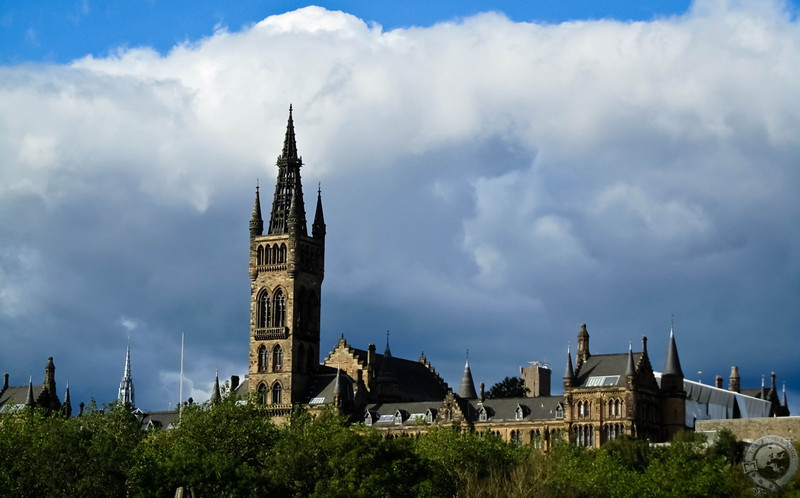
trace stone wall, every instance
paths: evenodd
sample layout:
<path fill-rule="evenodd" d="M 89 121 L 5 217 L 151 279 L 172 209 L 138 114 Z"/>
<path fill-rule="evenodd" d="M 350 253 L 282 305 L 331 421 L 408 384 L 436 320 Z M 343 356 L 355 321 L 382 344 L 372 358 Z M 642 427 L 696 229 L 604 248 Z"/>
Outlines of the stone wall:
<path fill-rule="evenodd" d="M 731 431 L 739 440 L 750 441 L 766 435 L 776 435 L 784 437 L 794 441 L 800 441 L 800 417 L 767 417 L 763 418 L 738 419 L 718 420 L 698 420 L 696 423 L 696 431 L 701 432 L 716 432 L 726 429 Z"/>

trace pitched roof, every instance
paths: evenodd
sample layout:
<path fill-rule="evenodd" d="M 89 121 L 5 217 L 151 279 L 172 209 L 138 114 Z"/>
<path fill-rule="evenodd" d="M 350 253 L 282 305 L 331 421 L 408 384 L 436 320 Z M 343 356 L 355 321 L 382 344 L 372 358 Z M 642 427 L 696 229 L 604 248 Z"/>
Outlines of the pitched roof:
<path fill-rule="evenodd" d="M 626 375 L 629 359 L 629 353 L 622 353 L 618 354 L 606 354 L 592 355 L 582 364 L 577 373 L 577 381 L 576 386 L 580 388 L 593 387 L 620 387 L 626 385 Z M 643 354 L 634 352 L 632 355 L 635 363 L 638 364 Z"/>
<path fill-rule="evenodd" d="M 481 402 L 477 400 L 470 400 L 470 416 L 474 421 L 478 421 L 478 415 L 482 406 L 487 412 L 487 421 L 541 420 L 556 420 L 556 411 L 559 405 L 564 405 L 564 396 L 548 396 L 546 397 L 489 398 Z M 518 419 L 517 412 L 518 407 L 522 409 L 522 418 Z"/>

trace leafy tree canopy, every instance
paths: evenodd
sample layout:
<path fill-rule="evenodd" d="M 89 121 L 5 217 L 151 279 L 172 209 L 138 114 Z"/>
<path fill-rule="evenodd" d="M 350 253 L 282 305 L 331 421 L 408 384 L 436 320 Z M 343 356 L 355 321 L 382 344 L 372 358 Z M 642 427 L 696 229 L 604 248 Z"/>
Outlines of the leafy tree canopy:
<path fill-rule="evenodd" d="M 530 391 L 524 384 L 524 381 L 518 377 L 505 377 L 503 380 L 493 385 L 486 393 L 486 397 L 491 398 L 500 398 L 523 397 L 527 395 Z"/>

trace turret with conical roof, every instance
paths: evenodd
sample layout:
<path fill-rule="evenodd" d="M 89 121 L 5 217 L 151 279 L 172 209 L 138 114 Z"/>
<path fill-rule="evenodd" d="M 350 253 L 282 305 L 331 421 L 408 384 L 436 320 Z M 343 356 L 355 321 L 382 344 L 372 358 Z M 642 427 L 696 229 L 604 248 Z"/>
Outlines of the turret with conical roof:
<path fill-rule="evenodd" d="M 576 379 L 572 363 L 570 348 L 568 346 L 567 355 L 567 360 L 564 373 L 563 380 L 564 389 L 565 393 L 570 388 L 574 386 Z"/>
<path fill-rule="evenodd" d="M 582 324 L 579 332 L 577 336 L 577 350 L 576 357 L 577 369 L 591 356 L 589 348 L 589 335 L 586 324 Z"/>
<path fill-rule="evenodd" d="M 469 359 L 467 358 L 464 369 L 458 393 L 461 398 L 468 399 L 477 399 L 477 395 L 474 383 L 469 364 Z"/>
<path fill-rule="evenodd" d="M 67 382 L 66 385 L 65 395 L 64 402 L 62 406 L 62 412 L 66 417 L 70 417 L 72 413 L 71 399 L 70 396 L 69 382 Z"/>
<path fill-rule="evenodd" d="M 27 393 L 26 397 L 25 406 L 29 407 L 33 407 L 35 404 L 34 395 L 33 393 L 32 376 L 29 380 L 29 384 Z"/>

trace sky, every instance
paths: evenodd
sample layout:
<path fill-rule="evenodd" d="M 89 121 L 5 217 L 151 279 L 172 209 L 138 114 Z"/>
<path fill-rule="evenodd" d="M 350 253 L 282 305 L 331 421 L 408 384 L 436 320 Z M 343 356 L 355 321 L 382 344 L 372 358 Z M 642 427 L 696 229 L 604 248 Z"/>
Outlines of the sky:
<path fill-rule="evenodd" d="M 68 380 L 73 403 L 115 400 L 129 343 L 137 405 L 146 410 L 172 409 L 179 399 L 181 333 L 185 333 L 184 397 L 207 400 L 216 370 L 222 380 L 247 373 L 249 329 L 248 225 L 257 181 L 269 200 L 291 103 L 307 200 L 321 186 L 327 228 L 325 280 L 323 284 L 321 350 L 330 351 L 342 333 L 353 347 L 383 346 L 389 329 L 393 355 L 414 359 L 422 352 L 451 386 L 458 387 L 467 352 L 475 381 L 490 386 L 532 361 L 546 361 L 554 371 L 554 391 L 582 323 L 587 324 L 593 354 L 639 350 L 645 334 L 654 368 L 662 368 L 672 326 L 686 377 L 709 383 L 738 365 L 744 387 L 756 387 L 773 370 L 794 414 L 800 414 L 800 230 L 800 84 L 800 27 L 797 4 L 774 1 L 616 2 L 406 2 L 391 6 L 373 2 L 332 2 L 310 7 L 292 2 L 150 2 L 3 2 L 0 9 L 0 366 L 14 385 L 42 381 L 48 355 L 54 357 L 60 397 Z"/>

